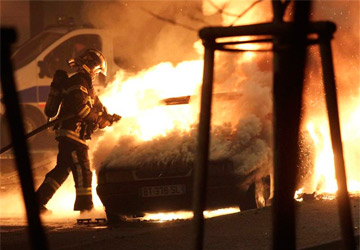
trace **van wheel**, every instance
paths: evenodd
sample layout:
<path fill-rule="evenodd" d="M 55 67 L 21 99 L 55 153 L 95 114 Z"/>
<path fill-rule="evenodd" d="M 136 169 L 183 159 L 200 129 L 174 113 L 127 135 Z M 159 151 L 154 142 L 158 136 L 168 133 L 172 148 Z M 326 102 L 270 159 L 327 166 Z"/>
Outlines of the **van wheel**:
<path fill-rule="evenodd" d="M 24 115 L 23 120 L 24 129 L 24 133 L 26 134 L 34 130 L 40 126 L 41 124 L 37 118 L 32 116 Z M 7 119 L 2 115 L 1 120 L 1 145 L 5 145 L 9 144 L 11 139 L 10 137 L 10 133 Z"/>
<path fill-rule="evenodd" d="M 5 115 L 3 114 L 1 114 L 0 117 L 0 133 L 1 145 L 0 143 L 1 148 L 10 144 L 11 141 L 9 128 L 7 119 Z"/>
<path fill-rule="evenodd" d="M 37 122 L 32 118 L 28 116 L 25 116 L 23 120 L 24 127 L 25 133 L 26 134 L 36 129 L 38 126 Z"/>
<path fill-rule="evenodd" d="M 44 117 L 43 117 L 38 114 L 34 112 L 26 112 L 25 110 L 23 118 L 24 130 L 25 134 L 29 133 L 39 127 L 45 123 L 45 121 Z M 35 136 L 29 139 L 31 140 L 33 138 L 37 137 Z"/>
<path fill-rule="evenodd" d="M 256 181 L 249 186 L 248 190 L 242 191 L 240 191 L 239 198 L 239 207 L 241 211 L 244 211 L 252 209 L 261 208 L 266 206 L 269 205 L 270 189 L 270 176 L 268 176 Z"/>
<path fill-rule="evenodd" d="M 40 111 L 32 110 L 31 109 L 26 107 L 23 111 L 23 117 L 24 133 L 26 134 L 34 130 L 40 126 L 45 123 L 45 118 L 41 115 Z M 1 147 L 6 146 L 11 143 L 11 138 L 10 134 L 8 121 L 5 115 L 6 114 L 2 114 L 0 118 L 1 134 Z M 37 136 L 35 136 L 29 139 L 30 140 L 31 140 Z"/>

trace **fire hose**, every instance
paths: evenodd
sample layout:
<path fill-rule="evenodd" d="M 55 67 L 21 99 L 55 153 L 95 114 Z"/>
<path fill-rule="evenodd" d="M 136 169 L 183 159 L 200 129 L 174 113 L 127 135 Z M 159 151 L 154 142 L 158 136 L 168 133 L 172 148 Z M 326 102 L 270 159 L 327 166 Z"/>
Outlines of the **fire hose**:
<path fill-rule="evenodd" d="M 52 121 L 46 122 L 48 123 L 44 124 L 41 126 L 26 134 L 25 133 L 25 138 L 27 139 L 37 134 L 46 129 L 55 125 L 56 124 L 65 120 L 71 119 L 72 118 L 76 116 L 74 115 L 68 115 L 70 116 L 61 117 L 63 118 L 58 118 Z M 13 147 L 13 143 L 10 143 L 10 144 L 2 148 L 1 147 L 0 154 L 1 154 L 7 151 Z"/>
<path fill-rule="evenodd" d="M 65 116 L 61 118 L 56 118 L 55 120 L 51 121 L 50 121 L 45 124 L 26 134 L 25 133 L 25 138 L 27 139 L 35 135 L 48 128 L 53 126 L 58 123 L 72 118 L 76 116 L 77 115 L 72 114 L 71 115 Z M 106 113 L 106 118 L 110 123 L 111 124 L 120 120 L 122 117 L 116 114 L 111 115 L 107 114 Z M 7 151 L 13 147 L 13 143 L 12 143 L 8 145 L 2 148 L 1 147 L 0 154 L 1 154 Z"/>

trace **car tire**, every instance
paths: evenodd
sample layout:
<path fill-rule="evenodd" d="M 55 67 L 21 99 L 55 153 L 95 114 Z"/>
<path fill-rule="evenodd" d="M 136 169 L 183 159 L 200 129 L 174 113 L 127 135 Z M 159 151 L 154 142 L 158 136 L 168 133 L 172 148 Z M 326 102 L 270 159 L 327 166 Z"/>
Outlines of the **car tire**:
<path fill-rule="evenodd" d="M 257 208 L 255 196 L 255 183 L 252 183 L 247 190 L 241 190 L 239 193 L 239 205 L 240 211 L 244 211 Z"/>
<path fill-rule="evenodd" d="M 268 176 L 263 178 L 252 183 L 247 190 L 241 191 L 240 190 L 239 197 L 239 205 L 240 211 L 244 211 L 252 209 L 260 208 L 269 205 L 270 189 L 270 176 Z"/>
<path fill-rule="evenodd" d="M 107 210 L 105 210 L 106 215 L 108 223 L 109 224 L 113 225 L 115 224 L 119 224 L 121 221 L 120 217 L 115 213 L 111 212 Z"/>

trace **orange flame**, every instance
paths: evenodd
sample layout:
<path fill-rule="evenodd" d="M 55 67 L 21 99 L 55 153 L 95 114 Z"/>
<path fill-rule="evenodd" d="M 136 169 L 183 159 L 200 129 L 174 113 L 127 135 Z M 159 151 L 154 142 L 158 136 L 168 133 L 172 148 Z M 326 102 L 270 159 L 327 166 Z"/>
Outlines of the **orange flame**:
<path fill-rule="evenodd" d="M 53 213 L 58 215 L 65 214 L 69 215 L 74 214 L 79 214 L 73 211 L 73 207 L 75 200 L 75 191 L 74 182 L 72 176 L 69 176 L 67 180 L 63 184 L 55 194 L 53 198 L 51 199 L 47 205 L 47 208 L 53 212 Z M 96 190 L 97 182 L 97 177 L 94 169 L 93 171 L 92 184 L 92 192 L 94 207 L 95 210 L 102 211 L 103 207 L 102 203 L 97 194 Z"/>
<path fill-rule="evenodd" d="M 188 105 L 165 106 L 162 100 L 166 98 L 181 96 L 193 95 L 197 92 L 202 80 L 202 61 L 187 61 L 179 64 L 175 67 L 168 63 L 162 63 L 153 67 L 134 76 L 126 77 L 124 73 L 120 71 L 113 82 L 108 86 L 100 97 L 104 105 L 109 108 L 109 112 L 114 113 L 118 113 L 124 117 L 121 123 L 122 129 L 122 134 L 127 134 L 136 135 L 139 140 L 150 140 L 159 135 L 164 135 L 175 128 L 182 130 L 188 130 L 190 125 L 195 121 L 197 113 Z"/>
<path fill-rule="evenodd" d="M 320 120 L 312 119 L 306 126 L 315 146 L 315 168 L 312 185 L 313 191 L 315 191 L 319 194 L 323 193 L 330 194 L 335 194 L 338 189 L 335 173 L 334 156 L 332 149 L 329 127 L 326 119 Z M 359 154 L 360 152 L 358 147 L 360 139 L 360 104 L 349 110 L 347 121 L 343 123 L 342 136 L 344 150 L 345 164 L 347 176 L 348 193 L 360 193 L 360 183 Z"/>
<path fill-rule="evenodd" d="M 146 213 L 144 217 L 140 220 L 146 221 L 150 221 L 163 222 L 177 220 L 184 220 L 193 218 L 193 213 L 190 211 L 180 211 L 178 212 L 158 213 Z M 240 212 L 239 208 L 236 208 L 232 207 L 230 208 L 225 208 L 214 210 L 207 210 L 203 212 L 205 218 L 211 218 L 224 215 L 236 213 Z"/>

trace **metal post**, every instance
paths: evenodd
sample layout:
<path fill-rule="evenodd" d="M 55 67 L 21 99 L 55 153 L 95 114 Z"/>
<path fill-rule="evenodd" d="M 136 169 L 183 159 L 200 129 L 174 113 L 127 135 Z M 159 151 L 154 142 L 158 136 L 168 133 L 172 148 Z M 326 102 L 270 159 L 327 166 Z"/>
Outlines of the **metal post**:
<path fill-rule="evenodd" d="M 208 167 L 209 149 L 210 136 L 209 135 L 210 131 L 211 113 L 212 90 L 213 84 L 214 60 L 214 40 L 207 40 L 205 44 L 204 68 L 203 75 L 203 81 L 201 99 L 201 105 L 199 126 L 198 135 L 197 155 L 195 164 L 194 175 L 193 195 L 194 229 L 194 235 L 195 239 L 194 244 L 194 249 L 199 250 L 203 249 L 204 225 L 203 211 L 204 211 L 206 203 L 207 168 Z"/>
<path fill-rule="evenodd" d="M 320 50 L 322 62 L 322 67 L 327 108 L 328 112 L 332 146 L 334 154 L 335 170 L 338 188 L 337 195 L 338 209 L 340 220 L 340 224 L 342 236 L 346 249 L 351 250 L 355 250 L 356 246 L 353 229 L 352 217 L 349 197 L 348 196 L 346 174 L 343 153 L 341 134 L 338 109 L 336 88 L 334 70 L 333 66 L 331 46 L 330 42 L 332 34 L 320 35 Z"/>
<path fill-rule="evenodd" d="M 39 209 L 34 189 L 33 179 L 27 145 L 24 134 L 24 128 L 21 116 L 21 112 L 15 87 L 12 66 L 10 58 L 10 46 L 15 40 L 16 36 L 14 31 L 10 29 L 1 29 L 1 87 L 2 85 L 4 103 L 6 108 L 6 113 L 9 124 L 12 141 L 14 145 L 14 150 L 16 158 L 17 167 L 20 179 L 26 209 L 30 241 L 34 250 L 42 249 L 47 250 L 47 241 L 41 223 L 39 215 Z"/>
<path fill-rule="evenodd" d="M 298 135 L 300 123 L 300 119 L 306 51 L 306 37 L 308 25 L 308 16 L 310 5 L 308 1 L 295 2 L 295 17 L 292 29 L 286 33 L 274 36 L 274 81 L 273 85 L 274 133 L 274 197 L 272 209 L 273 213 L 273 250 L 289 250 L 296 249 L 295 215 L 294 192 L 295 194 L 298 159 Z"/>

